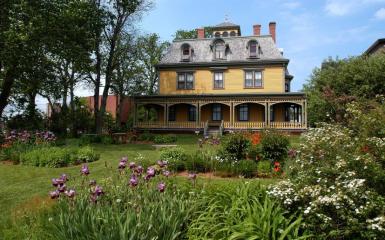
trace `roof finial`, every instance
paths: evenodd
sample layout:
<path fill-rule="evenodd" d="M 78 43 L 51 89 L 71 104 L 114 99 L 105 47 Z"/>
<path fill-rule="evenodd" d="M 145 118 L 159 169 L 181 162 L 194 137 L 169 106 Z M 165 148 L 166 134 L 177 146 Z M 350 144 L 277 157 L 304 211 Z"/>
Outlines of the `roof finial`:
<path fill-rule="evenodd" d="M 229 19 L 228 14 L 225 14 L 225 19 L 224 20 L 225 22 L 229 22 Z"/>

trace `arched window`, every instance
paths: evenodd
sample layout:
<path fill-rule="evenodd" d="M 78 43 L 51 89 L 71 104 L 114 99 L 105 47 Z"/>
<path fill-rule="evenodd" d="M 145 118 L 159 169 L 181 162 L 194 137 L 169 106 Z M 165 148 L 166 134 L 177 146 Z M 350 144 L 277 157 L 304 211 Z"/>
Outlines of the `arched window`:
<path fill-rule="evenodd" d="M 249 44 L 248 49 L 249 47 L 249 57 L 252 58 L 257 58 L 258 56 L 258 45 L 257 41 L 250 41 Z"/>
<path fill-rule="evenodd" d="M 230 34 L 230 36 L 236 36 L 236 32 L 235 31 L 231 31 Z"/>
<path fill-rule="evenodd" d="M 226 31 L 222 33 L 223 38 L 224 37 L 228 37 L 229 35 L 230 34 Z"/>
<path fill-rule="evenodd" d="M 215 35 L 213 35 L 217 38 L 221 36 L 220 32 L 215 32 Z"/>
<path fill-rule="evenodd" d="M 226 53 L 225 55 L 226 50 L 226 46 L 224 41 L 222 40 L 217 40 L 216 42 L 215 40 L 214 47 L 214 58 L 217 59 L 226 59 Z"/>
<path fill-rule="evenodd" d="M 191 60 L 192 50 L 189 44 L 186 43 L 182 45 L 181 48 L 182 61 L 189 61 Z"/>

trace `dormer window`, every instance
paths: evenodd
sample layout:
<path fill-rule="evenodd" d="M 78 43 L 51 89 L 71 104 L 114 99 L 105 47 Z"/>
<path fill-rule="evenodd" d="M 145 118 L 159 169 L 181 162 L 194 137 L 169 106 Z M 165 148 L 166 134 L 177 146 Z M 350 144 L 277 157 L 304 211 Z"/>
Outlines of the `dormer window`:
<path fill-rule="evenodd" d="M 217 59 L 226 59 L 226 46 L 224 41 L 222 40 L 216 40 L 214 44 L 214 58 Z"/>
<path fill-rule="evenodd" d="M 190 46 L 190 45 L 186 43 L 182 45 L 181 49 L 181 53 L 182 57 L 181 56 L 182 61 L 191 61 L 192 53 L 193 55 L 193 50 Z"/>
<path fill-rule="evenodd" d="M 249 47 L 249 57 L 252 58 L 257 58 L 259 54 L 259 49 L 257 41 L 250 41 L 249 44 L 248 49 Z"/>

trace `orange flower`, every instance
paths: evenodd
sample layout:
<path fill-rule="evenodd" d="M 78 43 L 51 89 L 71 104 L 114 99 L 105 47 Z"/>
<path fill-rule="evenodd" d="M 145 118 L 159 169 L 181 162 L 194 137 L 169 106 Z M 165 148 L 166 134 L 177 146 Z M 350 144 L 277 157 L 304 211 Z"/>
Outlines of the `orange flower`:
<path fill-rule="evenodd" d="M 254 145 L 255 145 L 259 144 L 261 140 L 261 136 L 259 132 L 254 132 L 256 133 L 253 133 L 251 137 L 252 143 Z"/>

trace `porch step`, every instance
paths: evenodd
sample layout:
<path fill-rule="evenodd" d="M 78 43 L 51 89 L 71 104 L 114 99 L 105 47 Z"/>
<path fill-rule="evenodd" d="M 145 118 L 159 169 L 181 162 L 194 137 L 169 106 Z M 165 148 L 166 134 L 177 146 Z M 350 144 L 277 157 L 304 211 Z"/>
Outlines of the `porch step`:
<path fill-rule="evenodd" d="M 209 129 L 208 130 L 206 136 L 219 136 L 220 134 L 220 130 L 217 128 L 211 128 Z"/>

